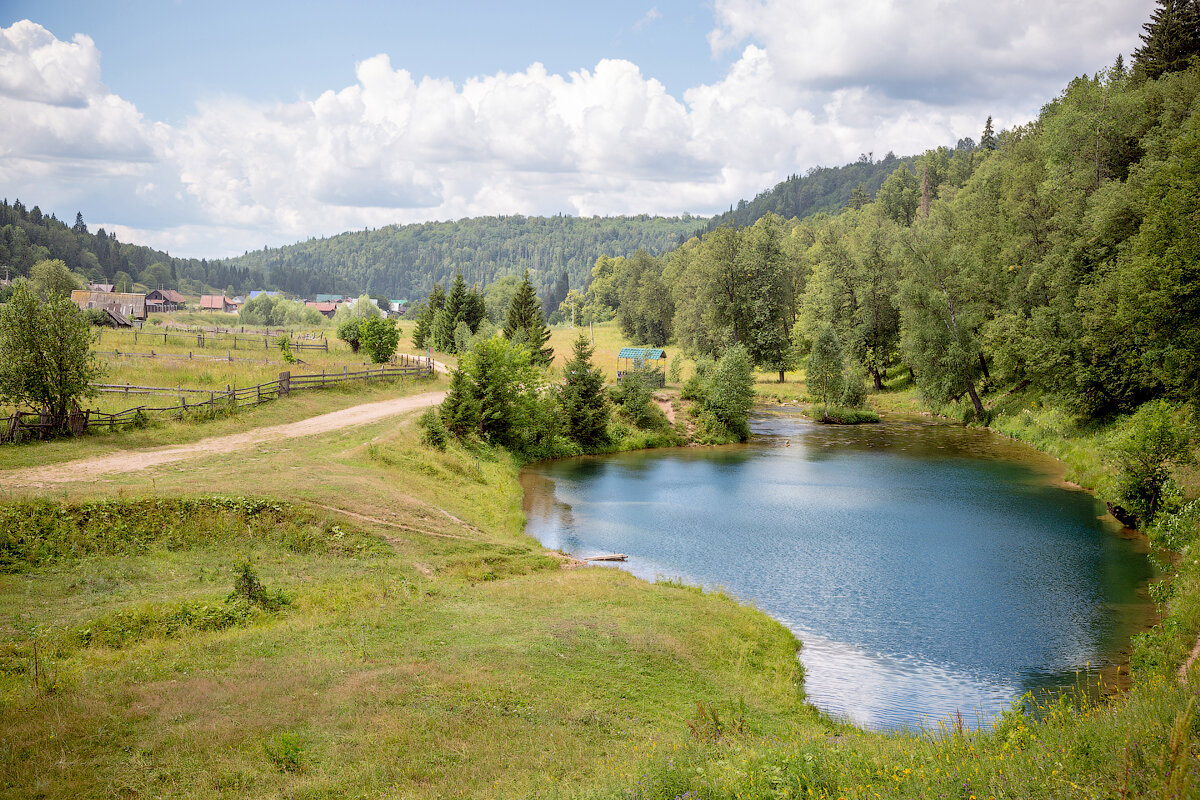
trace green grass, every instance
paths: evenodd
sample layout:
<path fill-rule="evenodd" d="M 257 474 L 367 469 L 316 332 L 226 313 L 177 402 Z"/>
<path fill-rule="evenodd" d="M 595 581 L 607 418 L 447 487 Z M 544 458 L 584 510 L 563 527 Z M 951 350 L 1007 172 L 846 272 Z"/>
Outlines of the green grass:
<path fill-rule="evenodd" d="M 758 726 L 781 732 L 790 729 L 789 714 L 800 711 L 795 639 L 781 626 L 725 597 L 650 585 L 615 570 L 566 570 L 522 535 L 456 530 L 461 539 L 429 537 L 357 523 L 302 506 L 233 498 L 201 498 L 181 501 L 154 499 L 60 505 L 41 502 L 7 508 L 9 519 L 27 519 L 24 531 L 46 530 L 46 547 L 29 542 L 29 549 L 48 554 L 0 580 L 0 794 L 53 797 L 162 796 L 514 796 L 606 780 L 658 743 L 685 741 L 687 715 L 698 699 L 717 701 L 734 691 Z M 292 603 L 282 611 L 195 622 L 198 608 L 223 608 L 239 563 L 250 559 L 267 586 L 286 592 Z M 513 466 L 490 462 L 505 479 L 502 495 L 512 497 Z M 394 456 L 414 458 L 403 439 L 385 445 Z M 436 480 L 441 487 L 479 478 L 471 474 Z M 190 609 L 192 624 L 177 624 L 181 609 Z"/>
<path fill-rule="evenodd" d="M 194 442 L 202 438 L 245 431 L 260 427 L 293 422 L 360 404 L 437 390 L 447 385 L 444 376 L 432 379 L 389 381 L 360 381 L 317 389 L 294 392 L 287 397 L 238 410 L 235 414 L 211 419 L 156 422 L 144 429 L 117 430 L 99 429 L 84 436 L 62 438 L 41 442 L 35 441 L 0 446 L 0 470 L 52 464 L 129 449 L 141 449 Z M 0 480 L 0 501 L 6 497 L 6 488 Z"/>
<path fill-rule="evenodd" d="M 797 641 L 783 626 L 725 596 L 670 582 L 648 584 L 616 569 L 575 569 L 525 536 L 516 466 L 503 451 L 451 444 L 444 453 L 421 446 L 415 426 L 395 419 L 58 488 L 52 496 L 24 488 L 0 508 L 0 797 L 580 797 L 710 798 L 849 797 L 1055 798 L 1196 796 L 1178 785 L 1197 761 L 1196 723 L 1186 710 L 1200 688 L 1197 672 L 1182 686 L 1173 675 L 1200 628 L 1200 567 L 1192 557 L 1179 558 L 1171 587 L 1155 590 L 1167 620 L 1136 643 L 1134 690 L 1113 700 L 1036 708 L 1036 714 L 1012 713 L 986 732 L 959 731 L 948 721 L 940 736 L 872 733 L 824 718 L 804 703 Z M 226 421 L 121 436 L 193 435 L 240 428 L 315 408 L 290 405 L 324 396 L 332 406 L 375 397 L 309 392 Z M 243 564 L 289 602 L 275 611 L 240 607 L 228 600 Z M 47 458 L 77 457 L 96 440 L 6 449 Z M 919 410 L 910 389 L 869 395 L 884 414 Z M 1053 415 L 1042 409 L 1026 435 L 1054 439 Z M 1099 432 L 1062 433 L 1086 451 Z"/>

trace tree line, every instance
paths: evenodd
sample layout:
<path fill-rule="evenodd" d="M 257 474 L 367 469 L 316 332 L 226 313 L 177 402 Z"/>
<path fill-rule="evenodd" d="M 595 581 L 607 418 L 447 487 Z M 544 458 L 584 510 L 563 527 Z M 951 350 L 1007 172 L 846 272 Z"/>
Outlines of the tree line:
<path fill-rule="evenodd" d="M 196 294 L 214 292 L 244 293 L 263 286 L 265 279 L 261 273 L 217 260 L 176 258 L 150 247 L 120 242 L 115 234 L 99 227 L 93 234 L 79 211 L 72 226 L 60 220 L 53 213 L 45 215 L 37 205 L 29 209 L 18 198 L 11 203 L 5 198 L 0 203 L 0 277 L 29 277 L 35 265 L 47 261 L 61 261 L 69 271 L 88 281 L 114 285 L 118 291 L 131 291 L 135 281 L 152 288 L 170 288 Z"/>
<path fill-rule="evenodd" d="M 1029 124 L 997 133 L 988 119 L 979 145 L 934 149 L 895 167 L 872 195 L 861 190 L 842 213 L 787 220 L 769 212 L 747 227 L 723 226 L 692 239 L 669 254 L 596 259 L 587 292 L 567 296 L 586 319 L 616 318 L 626 336 L 640 344 L 660 346 L 672 341 L 693 355 L 714 356 L 741 344 L 757 368 L 783 373 L 800 365 L 828 328 L 857 370 L 878 388 L 896 369 L 909 373 L 927 398 L 938 403 L 968 399 L 976 416 L 984 416 L 986 394 L 1021 386 L 1056 398 L 1084 420 L 1126 411 L 1157 397 L 1186 402 L 1200 397 L 1200 235 L 1194 223 L 1200 213 L 1200 70 L 1192 61 L 1173 69 L 1159 68 L 1180 49 L 1155 45 L 1153 20 L 1132 70 L 1119 58 L 1109 70 L 1075 79 Z"/>

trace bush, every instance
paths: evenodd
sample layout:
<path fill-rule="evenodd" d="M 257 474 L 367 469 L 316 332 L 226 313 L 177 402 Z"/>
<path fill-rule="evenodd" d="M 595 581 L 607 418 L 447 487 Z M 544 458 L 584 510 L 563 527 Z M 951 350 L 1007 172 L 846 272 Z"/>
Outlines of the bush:
<path fill-rule="evenodd" d="M 399 333 L 394 320 L 373 316 L 359 322 L 359 344 L 371 358 L 374 363 L 386 363 L 394 356 L 399 342 Z"/>
<path fill-rule="evenodd" d="M 343 321 L 338 325 L 336 336 L 346 342 L 354 353 L 358 352 L 361 345 L 361 330 L 359 324 L 360 320 L 351 318 Z"/>
<path fill-rule="evenodd" d="M 437 409 L 429 408 L 419 417 L 418 424 L 422 428 L 421 440 L 422 444 L 440 451 L 445 451 L 449 436 L 448 432 Z"/>
<path fill-rule="evenodd" d="M 659 427 L 665 418 L 652 401 L 651 379 L 647 376 L 637 373 L 626 373 L 619 384 L 610 389 L 610 398 L 617 404 L 619 411 L 639 428 Z"/>
<path fill-rule="evenodd" d="M 1106 491 L 1139 526 L 1151 524 L 1159 512 L 1179 500 L 1179 490 L 1171 475 L 1173 467 L 1192 463 L 1191 434 L 1186 424 L 1176 421 L 1174 409 L 1162 399 L 1143 404 L 1109 439 L 1108 463 L 1116 472 L 1107 483 Z"/>
<path fill-rule="evenodd" d="M 708 377 L 715 366 L 715 362 L 711 358 L 703 357 L 696 360 L 694 374 L 684 383 L 681 392 L 681 398 L 685 400 L 700 401 L 707 395 Z"/>
<path fill-rule="evenodd" d="M 268 591 L 259 579 L 251 564 L 247 561 L 237 567 L 235 573 L 235 582 L 233 590 L 227 598 L 232 601 L 241 601 L 251 606 L 256 606 L 266 611 L 275 611 L 290 604 L 290 599 L 279 590 Z"/>
<path fill-rule="evenodd" d="M 296 363 L 297 359 L 291 349 L 291 344 L 290 340 L 286 334 L 277 337 L 276 343 L 280 350 L 282 359 L 287 363 Z"/>
<path fill-rule="evenodd" d="M 839 405 L 845 408 L 857 409 L 862 407 L 865 402 L 866 391 L 863 376 L 856 370 L 847 370 L 844 387 L 841 393 Z"/>
<path fill-rule="evenodd" d="M 96 308 L 91 308 L 83 311 L 83 316 L 89 325 L 96 327 L 116 327 L 112 318 L 106 311 Z"/>
<path fill-rule="evenodd" d="M 737 440 L 744 441 L 749 437 L 748 417 L 754 397 L 752 365 L 745 348 L 739 345 L 726 351 L 712 371 L 705 396 L 701 403 L 705 411 Z"/>

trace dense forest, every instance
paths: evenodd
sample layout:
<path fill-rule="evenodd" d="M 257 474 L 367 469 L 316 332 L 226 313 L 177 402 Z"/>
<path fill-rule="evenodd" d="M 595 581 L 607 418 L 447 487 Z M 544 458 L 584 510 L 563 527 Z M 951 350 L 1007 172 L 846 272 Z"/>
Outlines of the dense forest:
<path fill-rule="evenodd" d="M 872 196 L 861 197 L 845 213 L 787 220 L 770 213 L 748 226 L 717 228 L 665 255 L 598 260 L 583 306 L 593 318 L 614 313 L 628 336 L 645 345 L 674 342 L 695 355 L 717 355 L 734 342 L 744 345 L 758 367 L 779 372 L 799 365 L 819 336 L 831 328 L 855 368 L 878 385 L 902 365 L 931 402 L 966 401 L 976 416 L 986 416 L 985 395 L 1018 387 L 1054 397 L 1083 419 L 1103 417 L 1159 396 L 1186 402 L 1200 397 L 1200 208 L 1200 66 L 1156 51 L 1153 24 L 1131 70 L 1120 60 L 1102 73 L 1077 78 L 1028 125 L 996 134 L 989 122 L 978 145 L 931 150 L 895 167 Z"/>
<path fill-rule="evenodd" d="M 194 293 L 212 290 L 242 292 L 261 287 L 263 276 L 243 267 L 235 267 L 218 260 L 173 258 L 167 253 L 144 246 L 119 242 L 115 234 L 100 228 L 91 234 L 81 214 L 77 213 L 74 224 L 69 226 L 51 214 L 44 214 L 37 205 L 27 208 L 18 198 L 10 204 L 7 199 L 0 201 L 0 273 L 8 273 L 9 277 L 28 276 L 34 264 L 47 259 L 61 259 L 71 271 L 91 281 L 129 288 L 136 280 L 150 287 L 172 288 Z"/>
<path fill-rule="evenodd" d="M 99 229 L 93 234 L 78 213 L 73 227 L 18 200 L 0 203 L 0 269 L 27 276 L 33 264 L 45 258 L 62 259 L 72 271 L 96 282 L 176 288 L 190 293 L 219 292 L 242 294 L 254 289 L 276 289 L 307 297 L 322 293 L 356 296 L 363 293 L 400 300 L 418 300 L 427 296 L 436 282 L 446 287 L 459 271 L 470 285 L 485 286 L 504 276 L 520 277 L 527 268 L 550 314 L 572 288 L 582 290 L 589 284 L 597 256 L 625 256 L 641 250 L 656 256 L 668 252 L 693 236 L 722 227 L 750 225 L 767 214 L 801 218 L 816 213 L 836 213 L 856 203 L 856 198 L 873 196 L 897 166 L 914 162 L 889 153 L 882 161 L 865 154 L 853 165 L 810 169 L 805 176 L 792 176 L 754 199 L 713 218 L 636 216 L 595 218 L 502 216 L 425 223 L 351 232 L 277 248 L 266 248 L 229 259 L 180 259 L 148 247 L 118 242 L 115 235 Z M 966 139 L 958 148 L 972 149 L 973 143 Z"/>
<path fill-rule="evenodd" d="M 527 217 L 518 215 L 392 226 L 313 239 L 290 246 L 251 252 L 229 261 L 235 266 L 263 272 L 275 288 L 301 295 L 330 291 L 362 291 L 399 300 L 415 300 L 427 296 L 436 282 L 446 286 L 459 271 L 468 284 L 484 286 L 505 275 L 521 276 L 526 268 L 543 295 L 565 274 L 570 285 L 579 286 L 585 280 L 596 257 L 601 254 L 624 255 L 641 249 L 663 254 L 703 226 L 706 220 L 687 217 Z"/>
<path fill-rule="evenodd" d="M 767 214 L 774 214 L 784 218 L 803 218 L 819 213 L 835 214 L 852 205 L 857 191 L 874 196 L 887 177 L 901 164 L 912 167 L 913 157 L 899 158 L 890 151 L 881 161 L 875 161 L 872 154 L 863 154 L 855 163 L 837 167 L 815 167 L 807 171 L 804 176 L 793 175 L 749 201 L 741 200 L 736 207 L 711 219 L 704 230 L 709 231 L 728 226 L 745 227 L 753 224 Z M 959 140 L 955 149 L 972 151 L 976 143 L 969 138 Z"/>

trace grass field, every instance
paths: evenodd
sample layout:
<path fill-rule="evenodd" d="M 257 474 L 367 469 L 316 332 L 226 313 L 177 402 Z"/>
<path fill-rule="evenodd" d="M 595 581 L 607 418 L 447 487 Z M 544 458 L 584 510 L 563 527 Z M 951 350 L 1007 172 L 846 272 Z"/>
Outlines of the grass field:
<path fill-rule="evenodd" d="M 1200 565 L 1183 558 L 1172 588 L 1162 590 L 1169 621 L 1137 642 L 1135 690 L 1111 703 L 1055 706 L 1008 714 L 993 730 L 974 732 L 947 723 L 938 736 L 867 732 L 823 718 L 804 703 L 796 640 L 783 626 L 725 596 L 667 582 L 652 585 L 613 569 L 579 568 L 525 536 L 517 469 L 507 455 L 484 448 L 435 451 L 421 445 L 411 415 L 350 428 L 43 490 L 0 484 L 0 797 L 169 797 L 294 798 L 373 797 L 852 798 L 1071 798 L 1196 797 L 1198 677 L 1181 684 L 1174 675 L 1200 629 Z M 302 393 L 224 419 L 0 449 L 0 469 L 59 462 L 118 449 L 190 441 L 446 384 L 372 384 Z M 246 564 L 285 604 L 273 609 L 230 597 Z M 789 403 L 803 400 L 803 384 L 759 375 L 755 390 Z M 871 398 L 886 414 L 918 409 L 912 390 L 899 386 Z M 597 326 L 597 363 L 602 366 L 623 345 L 614 326 Z M 1056 434 L 1053 414 L 1042 408 L 1019 424 L 1048 441 Z M 1083 462 L 1097 458 L 1090 434 L 1073 440 Z M 553 340 L 561 358 L 573 332 L 560 327 Z"/>
<path fill-rule="evenodd" d="M 260 447 L 237 458 L 213 457 L 123 478 L 119 485 L 71 484 L 50 505 L 4 505 L 5 555 L 20 554 L 18 570 L 0 578 L 0 790 L 10 796 L 105 797 L 513 796 L 634 777 L 634 768 L 653 747 L 685 744 L 697 700 L 734 711 L 762 730 L 783 734 L 812 716 L 801 707 L 795 639 L 781 626 L 725 597 L 672 586 L 654 587 L 613 569 L 568 570 L 525 536 L 514 467 L 502 453 L 431 452 L 418 444 L 414 428 L 390 422 Z M 284 592 L 292 603 L 279 612 L 253 612 L 218 629 L 179 623 L 181 608 L 225 608 L 237 565 L 249 560 L 267 588 Z M 217 490 L 232 496 L 264 494 L 289 498 L 276 509 L 249 513 L 244 502 L 179 505 L 179 499 Z M 58 535 L 39 533 L 52 525 L 17 525 L 40 514 L 59 520 Z"/>

